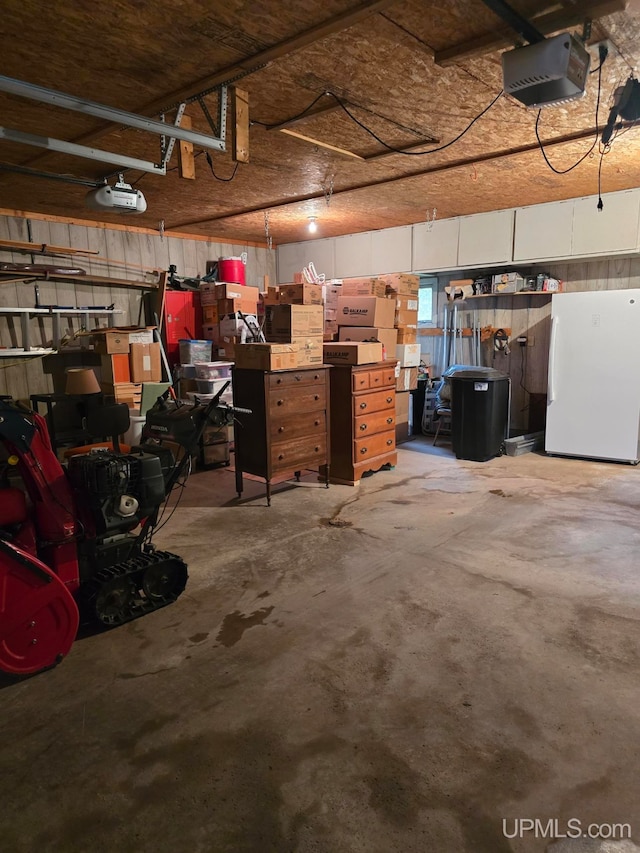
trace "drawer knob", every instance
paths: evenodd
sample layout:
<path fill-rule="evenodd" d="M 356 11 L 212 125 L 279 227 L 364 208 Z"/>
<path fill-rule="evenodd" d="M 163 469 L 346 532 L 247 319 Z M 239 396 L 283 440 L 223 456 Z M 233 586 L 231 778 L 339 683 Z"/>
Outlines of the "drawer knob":
<path fill-rule="evenodd" d="M 278 459 L 281 460 L 284 458 L 284 453 L 283 455 L 282 453 L 278 455 Z"/>
<path fill-rule="evenodd" d="M 391 424 L 393 423 L 393 419 L 392 417 L 388 417 L 387 420 L 387 424 Z"/>
<path fill-rule="evenodd" d="M 281 399 L 277 401 L 277 405 L 279 406 L 283 405 L 284 401 L 284 400 Z"/>
<path fill-rule="evenodd" d="M 366 409 L 367 405 L 367 403 L 366 402 L 362 402 L 361 404 L 360 402 L 360 409 Z"/>
<path fill-rule="evenodd" d="M 360 430 L 363 431 L 365 431 L 367 429 L 367 425 L 365 424 L 361 424 L 360 426 Z"/>
<path fill-rule="evenodd" d="M 314 394 L 314 400 L 317 401 L 320 399 L 320 396 L 316 394 L 315 396 Z"/>
<path fill-rule="evenodd" d="M 284 426 L 280 426 L 278 430 L 279 434 L 280 433 L 284 432 L 285 427 Z"/>
<path fill-rule="evenodd" d="M 314 380 L 319 380 L 320 377 L 319 374 L 315 374 L 314 376 Z"/>
<path fill-rule="evenodd" d="M 314 450 L 316 453 L 319 452 L 320 449 L 317 445 L 314 449 Z"/>
<path fill-rule="evenodd" d="M 361 448 L 360 453 L 364 455 L 365 454 L 367 453 L 367 449 L 368 448 L 365 447 Z"/>
<path fill-rule="evenodd" d="M 316 427 L 320 425 L 320 420 L 316 419 L 314 423 L 314 424 Z"/>
<path fill-rule="evenodd" d="M 276 384 L 281 384 L 282 380 L 283 379 L 279 378 L 276 380 Z"/>
<path fill-rule="evenodd" d="M 376 376 L 375 378 L 374 376 L 374 383 L 378 383 L 380 381 L 380 377 Z"/>
<path fill-rule="evenodd" d="M 389 446 L 393 444 L 393 440 L 392 439 L 388 439 L 386 443 L 387 443 L 387 446 Z"/>
<path fill-rule="evenodd" d="M 299 375 L 295 375 L 295 379 L 296 381 L 300 381 L 302 377 Z"/>
<path fill-rule="evenodd" d="M 387 403 L 391 403 L 393 400 L 393 398 L 391 397 L 387 397 L 386 400 Z"/>

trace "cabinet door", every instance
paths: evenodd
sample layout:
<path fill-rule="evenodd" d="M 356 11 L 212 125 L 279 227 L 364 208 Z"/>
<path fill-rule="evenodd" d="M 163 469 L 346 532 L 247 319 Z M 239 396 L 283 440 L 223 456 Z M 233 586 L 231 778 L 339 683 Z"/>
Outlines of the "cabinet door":
<path fill-rule="evenodd" d="M 597 208 L 597 197 L 593 196 L 574 200 L 572 255 L 579 257 L 594 255 L 603 255 L 636 250 L 638 246 L 638 237 L 640 202 L 640 190 L 629 190 L 602 195 L 604 207 L 601 213 Z"/>
<path fill-rule="evenodd" d="M 451 270 L 457 268 L 458 262 L 459 218 L 452 218 L 448 219 L 437 220 L 432 223 L 423 223 L 413 226 L 413 248 L 412 267 L 413 271 L 432 272 L 438 270 Z"/>
<path fill-rule="evenodd" d="M 294 273 L 299 272 L 312 261 L 318 274 L 324 274 L 327 280 L 335 277 L 334 248 L 334 238 L 325 238 L 296 243 L 284 244 L 278 247 L 277 252 L 278 283 L 293 282 Z"/>
<path fill-rule="evenodd" d="M 335 277 L 340 278 L 355 277 L 372 275 L 378 271 L 373 269 L 372 262 L 372 232 L 365 232 L 360 234 L 353 234 L 335 238 Z"/>
<path fill-rule="evenodd" d="M 571 251 L 574 202 L 570 201 L 536 205 L 516 209 L 515 214 L 514 261 L 539 260 L 550 258 L 570 257 Z"/>
<path fill-rule="evenodd" d="M 372 271 L 375 275 L 387 273 L 406 272 L 411 271 L 412 257 L 412 226 L 406 226 L 375 231 L 371 233 L 372 247 Z"/>
<path fill-rule="evenodd" d="M 459 267 L 489 264 L 508 263 L 512 262 L 514 221 L 514 209 L 461 217 L 458 253 L 458 263 Z"/>

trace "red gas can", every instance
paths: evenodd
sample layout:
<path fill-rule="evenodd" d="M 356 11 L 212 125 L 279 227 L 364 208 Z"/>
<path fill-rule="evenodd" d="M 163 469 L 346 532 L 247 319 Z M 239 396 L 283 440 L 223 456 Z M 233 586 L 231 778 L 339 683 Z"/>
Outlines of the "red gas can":
<path fill-rule="evenodd" d="M 218 259 L 218 272 L 217 277 L 220 282 L 237 283 L 241 285 L 246 285 L 245 271 L 246 255 L 239 257 L 223 257 Z"/>

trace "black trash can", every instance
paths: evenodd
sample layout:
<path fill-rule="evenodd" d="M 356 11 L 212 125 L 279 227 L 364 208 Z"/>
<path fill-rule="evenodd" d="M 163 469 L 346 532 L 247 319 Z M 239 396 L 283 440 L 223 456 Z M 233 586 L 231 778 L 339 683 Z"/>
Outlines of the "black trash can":
<path fill-rule="evenodd" d="M 503 441 L 508 435 L 510 380 L 508 376 L 492 368 L 472 368 L 456 372 L 451 377 L 452 417 L 452 447 L 458 459 L 484 462 L 500 454 Z"/>

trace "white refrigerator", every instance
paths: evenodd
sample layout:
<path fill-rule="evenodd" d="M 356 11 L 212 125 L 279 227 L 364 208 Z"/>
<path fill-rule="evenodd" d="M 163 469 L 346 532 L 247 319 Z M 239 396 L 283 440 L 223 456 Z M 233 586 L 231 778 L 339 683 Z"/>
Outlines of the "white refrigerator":
<path fill-rule="evenodd" d="M 640 289 L 553 294 L 551 308 L 551 332 L 548 375 L 548 393 L 545 449 L 546 453 L 606 460 L 638 463 L 640 431 Z"/>

